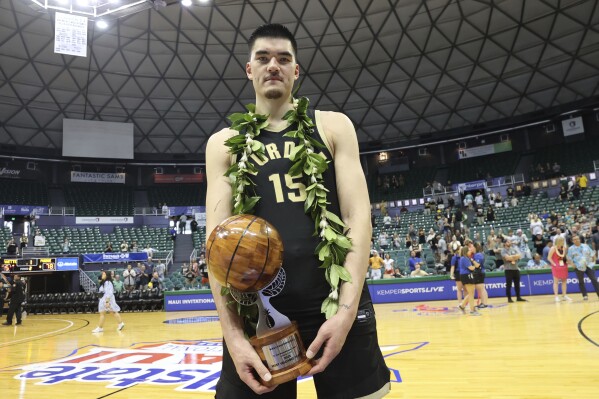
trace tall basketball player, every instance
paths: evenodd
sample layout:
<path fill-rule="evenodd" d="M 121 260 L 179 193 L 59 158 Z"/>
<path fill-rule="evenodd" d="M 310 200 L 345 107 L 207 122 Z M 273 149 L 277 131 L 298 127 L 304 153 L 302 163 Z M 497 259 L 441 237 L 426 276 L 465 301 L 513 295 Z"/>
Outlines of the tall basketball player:
<path fill-rule="evenodd" d="M 316 360 L 311 371 L 319 398 L 381 398 L 388 392 L 390 375 L 379 350 L 372 302 L 364 282 L 368 264 L 369 246 L 371 235 L 369 198 L 364 176 L 360 165 L 356 133 L 351 122 L 343 113 L 308 110 L 318 129 L 313 136 L 327 146 L 322 151 L 331 162 L 324 178 L 329 191 L 330 210 L 340 215 L 350 231 L 353 247 L 344 265 L 351 274 L 353 283 L 344 283 L 339 291 L 339 312 L 327 321 L 319 309 L 330 290 L 314 251 L 320 239 L 314 236 L 314 221 L 304 213 L 305 187 L 299 178 L 287 175 L 291 164 L 287 150 L 295 140 L 282 135 L 293 128 L 282 118 L 292 107 L 292 88 L 299 75 L 296 41 L 291 33 L 281 25 L 272 24 L 260 27 L 251 36 L 249 42 L 250 58 L 246 66 L 247 77 L 251 80 L 255 91 L 256 113 L 268 115 L 269 126 L 257 137 L 266 147 L 267 162 L 255 163 L 259 173 L 253 177 L 260 200 L 254 213 L 272 223 L 281 234 L 285 248 L 283 266 L 288 277 L 283 292 L 270 300 L 273 307 L 298 323 L 308 356 Z M 226 305 L 227 299 L 220 295 L 221 287 L 211 278 L 212 291 L 220 317 L 225 343 L 222 373 L 217 388 L 216 398 L 234 399 L 259 397 L 288 399 L 296 397 L 296 380 L 270 388 L 261 384 L 256 374 L 268 381 L 271 375 L 245 337 L 242 319 Z M 238 132 L 225 129 L 211 136 L 206 149 L 208 186 L 207 197 L 207 236 L 222 221 L 232 214 L 232 191 L 229 181 L 224 175 L 232 160 L 224 141 Z"/>

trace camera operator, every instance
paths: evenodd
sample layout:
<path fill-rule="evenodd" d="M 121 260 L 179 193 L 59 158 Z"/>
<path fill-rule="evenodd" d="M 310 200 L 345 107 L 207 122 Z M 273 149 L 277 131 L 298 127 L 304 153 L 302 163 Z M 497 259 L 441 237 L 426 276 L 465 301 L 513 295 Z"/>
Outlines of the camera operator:
<path fill-rule="evenodd" d="M 8 326 L 12 325 L 12 319 L 14 314 L 16 313 L 16 326 L 21 324 L 22 309 L 21 305 L 25 298 L 25 286 L 19 274 L 13 274 L 13 280 L 10 286 L 10 299 L 7 317 L 6 322 L 2 324 Z"/>

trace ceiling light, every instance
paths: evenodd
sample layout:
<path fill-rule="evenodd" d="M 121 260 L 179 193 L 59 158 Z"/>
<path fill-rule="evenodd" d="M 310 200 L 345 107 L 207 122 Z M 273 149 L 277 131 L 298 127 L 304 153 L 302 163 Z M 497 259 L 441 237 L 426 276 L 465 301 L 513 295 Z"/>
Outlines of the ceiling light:
<path fill-rule="evenodd" d="M 106 29 L 108 27 L 108 23 L 106 21 L 102 20 L 98 20 L 96 23 L 96 26 L 101 29 Z"/>
<path fill-rule="evenodd" d="M 188 7 L 192 5 L 192 0 L 182 0 L 181 3 L 183 6 Z"/>

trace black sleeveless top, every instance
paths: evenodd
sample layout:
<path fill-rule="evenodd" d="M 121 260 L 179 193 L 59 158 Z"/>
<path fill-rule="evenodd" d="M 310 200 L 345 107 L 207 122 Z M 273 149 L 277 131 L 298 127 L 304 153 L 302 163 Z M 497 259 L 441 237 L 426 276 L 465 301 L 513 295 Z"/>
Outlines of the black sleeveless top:
<path fill-rule="evenodd" d="M 261 197 L 253 213 L 270 222 L 280 233 L 284 246 L 283 266 L 287 277 L 284 289 L 279 295 L 272 297 L 270 301 L 274 308 L 299 324 L 302 329 L 317 329 L 326 319 L 320 311 L 323 300 L 330 294 L 330 287 L 325 278 L 323 269 L 319 268 L 320 262 L 314 252 L 321 239 L 314 236 L 315 225 L 310 215 L 304 212 L 304 205 L 306 196 L 305 187 L 310 184 L 303 175 L 294 177 L 287 175 L 292 163 L 289 157 L 299 139 L 282 136 L 286 133 L 296 129 L 297 125 L 292 125 L 280 132 L 262 130 L 258 138 L 265 146 L 265 158 L 251 157 L 259 173 L 251 178 L 256 184 L 256 194 Z M 329 191 L 327 199 L 330 203 L 328 210 L 340 215 L 340 210 L 336 185 L 335 172 L 331 154 L 326 147 L 315 151 L 323 154 L 330 162 L 329 167 L 323 176 L 325 186 Z M 365 286 L 360 303 L 371 301 Z M 324 144 L 316 127 L 313 138 Z M 308 113 L 314 119 L 314 111 Z"/>

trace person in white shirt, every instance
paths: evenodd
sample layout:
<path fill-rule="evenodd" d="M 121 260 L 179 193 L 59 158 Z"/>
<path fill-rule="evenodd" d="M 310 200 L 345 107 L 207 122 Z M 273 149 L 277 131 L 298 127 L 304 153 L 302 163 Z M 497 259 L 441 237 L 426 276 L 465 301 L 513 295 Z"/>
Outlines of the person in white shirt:
<path fill-rule="evenodd" d="M 384 227 L 388 229 L 389 228 L 391 228 L 392 218 L 388 214 L 384 216 L 383 221 Z"/>
<path fill-rule="evenodd" d="M 483 205 L 484 200 L 482 194 L 479 192 L 477 192 L 477 194 L 475 198 L 475 201 L 476 205 L 481 206 Z"/>
<path fill-rule="evenodd" d="M 515 238 L 515 243 L 518 247 L 518 248 L 523 255 L 524 258 L 530 259 L 532 258 L 530 249 L 528 246 L 528 239 L 523 233 L 521 229 L 518 229 Z"/>
<path fill-rule="evenodd" d="M 124 286 L 127 291 L 131 291 L 135 288 L 136 280 L 136 273 L 134 269 L 132 268 L 131 264 L 127 264 L 127 268 L 123 273 L 123 278 Z"/>
<path fill-rule="evenodd" d="M 543 224 L 538 215 L 533 215 L 533 217 L 530 226 L 531 235 L 534 236 L 541 234 L 541 235 L 544 233 L 543 228 Z"/>

